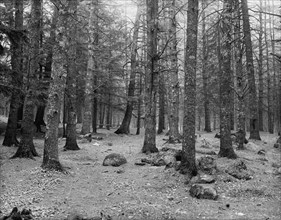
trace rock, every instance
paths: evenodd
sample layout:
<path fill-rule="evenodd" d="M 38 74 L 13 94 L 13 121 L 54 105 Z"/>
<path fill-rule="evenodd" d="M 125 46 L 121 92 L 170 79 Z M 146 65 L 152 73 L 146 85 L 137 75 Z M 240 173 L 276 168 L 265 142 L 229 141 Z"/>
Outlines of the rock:
<path fill-rule="evenodd" d="M 30 219 L 31 220 L 33 219 L 32 214 L 30 208 L 29 210 L 25 209 L 24 209 L 20 212 L 17 207 L 14 207 L 11 212 L 8 216 L 4 216 L 0 218 L 0 220 L 26 220 Z"/>
<path fill-rule="evenodd" d="M 279 143 L 275 143 L 273 147 L 276 148 L 281 149 L 281 144 Z"/>
<path fill-rule="evenodd" d="M 280 168 L 281 167 L 281 163 L 277 163 L 273 162 L 272 165 L 272 167 L 276 168 Z"/>
<path fill-rule="evenodd" d="M 217 192 L 213 187 L 209 186 L 194 184 L 193 184 L 190 189 L 189 192 L 191 196 L 200 199 L 204 199 L 217 200 L 218 196 Z"/>
<path fill-rule="evenodd" d="M 262 149 L 258 151 L 258 154 L 261 155 L 265 155 L 265 151 L 266 150 Z"/>
<path fill-rule="evenodd" d="M 249 180 L 253 178 L 252 176 L 252 172 L 248 171 L 246 165 L 241 159 L 239 160 L 238 160 L 229 165 L 225 172 L 234 177 L 238 179 L 240 179 Z"/>
<path fill-rule="evenodd" d="M 204 173 L 212 175 L 216 173 L 217 167 L 215 160 L 215 159 L 209 156 L 205 156 L 198 159 L 198 169 Z"/>
<path fill-rule="evenodd" d="M 203 184 L 208 184 L 213 183 L 215 182 L 215 178 L 213 176 L 206 174 L 198 174 L 198 175 L 194 177 L 191 181 L 192 183 Z"/>
<path fill-rule="evenodd" d="M 139 166 L 143 166 L 147 164 L 143 162 L 135 162 L 135 165 Z"/>
<path fill-rule="evenodd" d="M 128 162 L 127 161 L 125 157 L 123 155 L 115 153 L 113 153 L 108 155 L 107 155 L 104 160 L 103 162 L 103 166 L 114 166 L 116 167 L 124 164 Z"/>

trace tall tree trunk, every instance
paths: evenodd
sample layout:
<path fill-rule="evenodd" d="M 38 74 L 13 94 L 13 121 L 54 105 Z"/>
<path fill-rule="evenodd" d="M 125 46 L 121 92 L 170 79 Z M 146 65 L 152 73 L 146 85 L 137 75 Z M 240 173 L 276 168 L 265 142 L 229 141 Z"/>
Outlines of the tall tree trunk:
<path fill-rule="evenodd" d="M 139 92 L 138 103 L 137 122 L 137 128 L 136 135 L 139 135 L 140 134 L 141 122 L 141 118 L 142 110 L 141 112 L 142 102 L 142 73 L 140 73 L 139 78 Z"/>
<path fill-rule="evenodd" d="M 158 127 L 157 134 L 162 134 L 165 129 L 165 84 L 164 73 L 162 72 L 160 72 L 159 77 L 159 110 L 158 123 Z"/>
<path fill-rule="evenodd" d="M 104 125 L 105 107 L 105 105 L 103 99 L 102 101 L 100 96 L 99 107 L 99 128 L 102 129 Z"/>
<path fill-rule="evenodd" d="M 76 85 L 75 87 L 76 79 L 76 33 L 77 29 L 76 25 L 77 11 L 77 0 L 73 0 L 68 2 L 68 11 L 67 24 L 69 29 L 69 33 L 67 33 L 67 61 L 68 69 L 67 67 L 66 90 L 66 104 L 68 111 L 68 119 L 66 129 L 66 143 L 63 150 L 79 150 L 76 138 L 76 111 L 75 107 L 76 107 L 75 103 L 76 97 Z"/>
<path fill-rule="evenodd" d="M 262 0 L 260 0 L 260 7 L 259 20 L 260 24 L 259 35 L 258 43 L 259 41 L 259 51 L 258 66 L 258 70 L 259 76 L 258 74 L 259 79 L 258 98 L 258 103 L 259 121 L 259 130 L 262 131 L 263 131 L 263 108 L 264 104 L 263 101 L 264 97 L 263 77 L 263 40 L 262 42 L 263 36 L 263 28 L 262 9 Z"/>
<path fill-rule="evenodd" d="M 178 54 L 177 47 L 177 31 L 176 27 L 177 23 L 176 18 L 176 11 L 175 0 L 170 0 L 171 5 L 170 8 L 169 19 L 170 17 L 169 28 L 169 38 L 171 42 L 172 43 L 168 44 L 170 73 L 168 75 L 169 88 L 168 93 L 169 98 L 168 102 L 170 103 L 169 118 L 169 143 L 172 143 L 181 142 L 180 138 L 179 129 L 179 93 L 180 87 L 178 77 L 178 63 L 177 52 Z"/>
<path fill-rule="evenodd" d="M 246 84 L 246 80 L 243 71 L 243 51 L 241 33 L 241 19 L 239 3 L 238 1 L 235 1 L 234 6 L 235 13 L 234 14 L 235 18 L 234 35 L 235 38 L 234 43 L 234 57 L 236 62 L 235 65 L 236 74 L 237 88 L 238 103 L 237 108 L 237 123 L 238 143 L 238 147 L 237 149 L 241 150 L 245 149 L 244 144 L 246 134 L 245 127 L 245 98 L 246 94 L 244 90 Z"/>
<path fill-rule="evenodd" d="M 231 92 L 231 46 L 232 39 L 231 34 L 231 25 L 233 9 L 232 0 L 224 0 L 224 6 L 223 17 L 219 27 L 218 48 L 219 62 L 222 62 L 219 64 L 220 68 L 219 72 L 220 94 L 220 132 L 221 136 L 220 141 L 220 150 L 218 155 L 221 157 L 234 158 L 232 159 L 238 158 L 234 151 L 232 145 L 231 132 L 231 128 L 230 124 L 231 120 Z"/>
<path fill-rule="evenodd" d="M 65 72 L 62 70 L 60 62 L 56 61 L 51 63 L 53 63 L 52 80 L 49 90 L 49 94 L 47 108 L 47 120 L 45 140 L 44 144 L 44 148 L 43 161 L 41 167 L 47 170 L 52 170 L 63 171 L 62 166 L 59 161 L 58 148 L 58 135 L 60 116 L 61 104 L 63 100 L 65 86 L 61 86 L 65 84 Z M 54 6 L 54 12 L 52 22 L 52 30 L 51 37 L 53 41 L 50 41 L 50 45 L 52 52 L 55 41 L 53 37 L 55 37 L 54 29 L 55 31 L 58 16 L 58 12 L 57 7 Z"/>
<path fill-rule="evenodd" d="M 258 107 L 257 96 L 256 92 L 255 77 L 254 71 L 253 56 L 250 25 L 247 0 L 241 0 L 242 6 L 243 28 L 244 35 L 244 39 L 246 51 L 246 64 L 248 80 L 249 92 L 249 100 L 250 122 L 250 139 L 261 140 L 259 132 L 259 126 Z"/>
<path fill-rule="evenodd" d="M 128 97 L 126 109 L 124 117 L 120 127 L 114 132 L 117 134 L 129 134 L 130 132 L 130 124 L 134 107 L 134 102 L 135 88 L 136 68 L 137 62 L 136 58 L 138 47 L 137 45 L 138 41 L 138 36 L 140 24 L 140 18 L 142 10 L 142 8 L 141 3 L 139 3 L 137 8 L 137 12 L 135 20 L 133 36 L 133 39 L 131 47 L 131 68 L 130 79 L 128 87 Z"/>
<path fill-rule="evenodd" d="M 184 66 L 185 70 L 184 87 L 184 108 L 183 131 L 182 156 L 181 160 L 180 169 L 181 173 L 187 174 L 187 181 L 189 181 L 193 176 L 197 175 L 197 171 L 195 159 L 195 133 L 196 101 L 196 72 L 197 46 L 198 24 L 198 0 L 188 0 L 187 21 L 186 37 L 185 60 Z"/>
<path fill-rule="evenodd" d="M 204 112 L 205 126 L 204 131 L 209 132 L 211 132 L 210 117 L 210 105 L 208 93 L 208 78 L 209 78 L 207 69 L 208 57 L 209 57 L 208 54 L 207 42 L 206 23 L 206 19 L 205 12 L 206 2 L 204 1 L 202 1 L 202 30 L 203 46 L 202 50 L 203 50 L 202 70 L 203 84 L 204 104 Z"/>
<path fill-rule="evenodd" d="M 84 114 L 82 126 L 81 134 L 86 134 L 90 133 L 91 125 L 92 114 L 91 105 L 91 96 L 93 88 L 93 73 L 95 65 L 94 54 L 95 31 L 95 26 L 94 19 L 97 19 L 97 15 L 95 15 L 96 10 L 94 1 L 91 1 L 90 14 L 88 22 L 89 35 L 88 52 L 88 57 L 87 70 L 85 82 L 85 93 L 84 110 Z"/>
<path fill-rule="evenodd" d="M 31 23 L 30 27 L 31 31 L 30 41 L 31 47 L 31 58 L 30 65 L 29 82 L 26 96 L 25 97 L 23 117 L 22 124 L 22 137 L 17 151 L 13 157 L 14 158 L 18 157 L 33 158 L 33 156 L 38 156 L 33 142 L 34 126 L 34 111 L 35 105 L 37 80 L 39 68 L 39 58 L 40 50 L 39 52 L 40 44 L 41 23 L 42 9 L 42 0 L 32 0 L 31 13 Z"/>
<path fill-rule="evenodd" d="M 146 0 L 147 8 L 147 70 L 145 78 L 145 112 L 146 110 L 145 119 L 145 132 L 144 143 L 142 149 L 142 153 L 149 153 L 158 152 L 156 145 L 156 105 L 157 101 L 158 79 L 158 69 L 157 65 L 158 61 L 157 47 L 158 17 L 157 18 L 158 12 L 158 0 Z"/>
<path fill-rule="evenodd" d="M 46 125 L 44 121 L 45 107 L 45 105 L 39 105 L 37 109 L 37 111 L 34 124 L 35 124 L 36 128 L 36 132 L 37 132 L 45 133 L 43 132 L 42 132 L 41 127 L 41 125 L 44 126 Z"/>
<path fill-rule="evenodd" d="M 12 71 L 13 76 L 12 78 L 13 82 L 11 83 L 17 88 L 13 89 L 10 104 L 10 108 L 7 126 L 3 143 L 4 146 L 13 146 L 13 145 L 17 146 L 19 143 L 16 137 L 17 133 L 17 122 L 18 110 L 20 105 L 21 99 L 21 89 L 23 81 L 22 64 L 22 38 L 18 43 L 12 46 L 12 53 L 11 62 L 13 73 Z M 23 30 L 23 0 L 19 0 L 14 2 L 15 10 L 15 30 Z"/>

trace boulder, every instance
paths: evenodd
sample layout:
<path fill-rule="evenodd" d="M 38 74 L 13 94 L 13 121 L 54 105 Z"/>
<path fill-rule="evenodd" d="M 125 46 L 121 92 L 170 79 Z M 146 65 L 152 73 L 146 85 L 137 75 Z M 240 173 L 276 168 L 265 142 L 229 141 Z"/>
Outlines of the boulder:
<path fill-rule="evenodd" d="M 211 175 L 206 174 L 202 173 L 200 173 L 191 180 L 192 183 L 203 184 L 208 184 L 213 183 L 215 182 L 215 178 Z"/>
<path fill-rule="evenodd" d="M 198 159 L 198 169 L 203 172 L 203 173 L 212 175 L 216 173 L 217 167 L 216 162 L 214 158 L 209 156 L 205 156 Z"/>
<path fill-rule="evenodd" d="M 218 199 L 218 195 L 216 190 L 211 186 L 200 185 L 198 184 L 193 184 L 190 189 L 189 192 L 191 196 L 200 199 L 205 199 L 216 200 Z"/>
<path fill-rule="evenodd" d="M 225 171 L 225 172 L 234 177 L 238 179 L 249 180 L 253 178 L 252 173 L 252 172 L 247 169 L 246 165 L 242 159 L 235 161 L 231 164 L 229 165 Z"/>
<path fill-rule="evenodd" d="M 104 160 L 103 162 L 103 166 L 112 166 L 117 167 L 126 163 L 127 163 L 127 161 L 125 157 L 123 155 L 115 153 L 113 153 L 108 155 L 107 155 Z"/>

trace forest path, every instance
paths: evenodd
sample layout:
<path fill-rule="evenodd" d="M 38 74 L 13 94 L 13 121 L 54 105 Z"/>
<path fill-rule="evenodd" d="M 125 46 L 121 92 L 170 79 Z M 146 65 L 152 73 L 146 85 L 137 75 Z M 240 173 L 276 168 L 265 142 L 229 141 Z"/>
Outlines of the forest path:
<path fill-rule="evenodd" d="M 171 169 L 147 165 L 143 166 L 137 166 L 133 164 L 146 156 L 140 152 L 143 144 L 143 135 L 129 135 L 119 136 L 110 131 L 100 129 L 103 140 L 94 140 L 90 143 L 82 139 L 77 141 L 81 150 L 77 151 L 63 151 L 65 140 L 61 139 L 59 145 L 60 160 L 69 173 L 65 175 L 57 172 L 43 172 L 40 166 L 42 162 L 42 157 L 35 160 L 18 159 L 8 160 L 15 152 L 17 148 L 0 146 L 1 158 L 1 211 L 8 214 L 14 206 L 30 208 L 38 219 L 63 219 L 68 213 L 77 212 L 87 216 L 97 216 L 101 210 L 110 215 L 115 219 L 227 219 L 278 219 L 281 215 L 281 193 L 280 174 L 276 176 L 276 170 L 281 166 L 280 151 L 272 147 L 278 137 L 261 132 L 262 141 L 250 141 L 245 151 L 236 151 L 239 157 L 243 159 L 248 168 L 254 171 L 254 178 L 247 181 L 241 181 L 227 182 L 217 181 L 215 185 L 221 197 L 216 201 L 210 200 L 200 200 L 193 198 L 189 195 L 189 186 L 184 184 L 184 176 Z M 104 157 L 113 152 L 123 154 L 127 159 L 128 163 L 120 167 L 108 167 L 102 166 Z M 207 141 L 213 151 L 218 152 L 219 148 L 219 139 L 214 138 L 215 133 L 201 133 L 197 140 L 196 148 L 204 150 L 200 146 Z M 215 156 L 218 168 L 222 170 L 233 161 L 225 158 L 219 158 Z M 43 139 L 35 139 L 36 148 L 42 156 L 43 150 Z M 157 135 L 157 148 L 165 147 L 164 135 Z M 261 148 L 267 152 L 263 155 L 256 154 Z M 181 149 L 181 143 L 169 146 Z M 197 152 L 197 157 L 204 156 Z M 4 141 L 2 135 L 0 141 Z M 229 208 L 225 207 L 229 203 Z"/>

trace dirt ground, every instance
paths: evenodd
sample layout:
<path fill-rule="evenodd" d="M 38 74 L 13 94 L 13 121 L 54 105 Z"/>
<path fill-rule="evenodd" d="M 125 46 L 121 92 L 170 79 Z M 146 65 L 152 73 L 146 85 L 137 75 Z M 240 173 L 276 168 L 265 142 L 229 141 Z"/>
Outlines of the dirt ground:
<path fill-rule="evenodd" d="M 137 166 L 133 163 L 146 156 L 140 152 L 143 144 L 143 135 L 116 135 L 113 130 L 98 130 L 99 136 L 103 136 L 103 140 L 94 140 L 90 143 L 82 139 L 77 141 L 81 150 L 77 151 L 63 151 L 65 140 L 61 138 L 59 144 L 60 161 L 69 173 L 65 174 L 54 172 L 44 172 L 41 168 L 43 149 L 43 138 L 36 138 L 34 142 L 41 157 L 35 160 L 21 159 L 9 159 L 16 151 L 16 147 L 0 147 L 1 159 L 1 194 L 0 199 L 1 205 L 0 209 L 2 213 L 7 214 L 16 206 L 21 209 L 26 208 L 31 209 L 35 219 L 48 219 L 58 220 L 63 219 L 70 213 L 77 212 L 89 217 L 96 216 L 102 211 L 116 219 L 152 220 L 157 219 L 222 219 L 280 219 L 281 213 L 281 175 L 276 171 L 281 167 L 280 150 L 272 148 L 278 136 L 261 133 L 262 141 L 250 141 L 246 146 L 247 150 L 235 152 L 254 173 L 253 179 L 246 181 L 237 180 L 232 182 L 216 181 L 215 186 L 219 194 L 219 200 L 200 200 L 189 196 L 189 185 L 184 185 L 185 177 L 174 170 L 149 165 Z M 122 154 L 127 158 L 128 163 L 119 167 L 108 167 L 102 166 L 104 157 L 113 152 Z M 210 133 L 198 133 L 196 148 L 200 150 L 200 146 L 206 141 L 211 145 L 211 149 L 218 153 L 219 149 L 219 139 L 214 138 L 215 132 Z M 215 157 L 219 169 L 223 170 L 232 160 Z M 157 146 L 160 150 L 163 146 L 170 146 L 162 139 L 167 138 L 163 135 L 157 135 Z M 265 149 L 265 155 L 256 154 L 261 149 Z M 180 150 L 182 144 L 170 145 Z M 197 152 L 197 157 L 205 156 Z M 3 136 L 1 136 L 0 142 L 3 143 Z"/>

